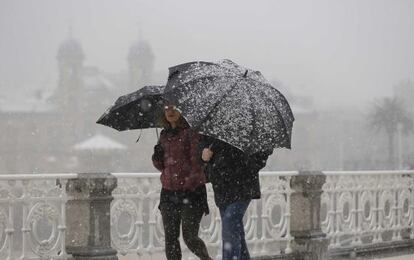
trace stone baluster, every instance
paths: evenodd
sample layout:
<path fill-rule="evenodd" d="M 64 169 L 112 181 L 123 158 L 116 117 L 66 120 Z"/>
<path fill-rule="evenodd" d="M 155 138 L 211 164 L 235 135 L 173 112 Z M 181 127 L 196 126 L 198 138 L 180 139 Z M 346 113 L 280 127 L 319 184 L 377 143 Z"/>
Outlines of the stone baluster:
<path fill-rule="evenodd" d="M 117 184 L 117 179 L 110 174 L 98 173 L 92 173 L 88 174 L 79 174 L 78 179 L 69 180 L 66 186 L 67 194 L 70 198 L 67 203 L 66 208 L 67 215 L 66 220 L 67 229 L 66 232 L 66 249 L 69 254 L 72 254 L 74 260 L 118 260 L 117 253 L 111 246 L 110 225 L 110 204 L 113 199 L 112 192 Z"/>
<path fill-rule="evenodd" d="M 314 260 L 318 260 L 327 259 L 328 255 L 328 239 L 321 229 L 321 219 L 320 215 L 321 207 L 321 201 L 322 187 L 327 177 L 320 172 L 306 172 L 300 172 L 298 176 L 293 176 L 291 182 L 292 191 L 291 198 L 291 233 L 294 238 L 292 245 L 293 252 L 295 259 Z"/>

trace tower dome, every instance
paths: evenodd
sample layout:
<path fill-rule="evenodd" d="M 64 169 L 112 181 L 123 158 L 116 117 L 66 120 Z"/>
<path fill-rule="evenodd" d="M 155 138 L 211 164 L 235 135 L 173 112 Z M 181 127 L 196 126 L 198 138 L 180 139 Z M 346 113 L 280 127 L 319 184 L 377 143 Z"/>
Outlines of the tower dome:
<path fill-rule="evenodd" d="M 57 57 L 58 60 L 61 61 L 65 60 L 68 61 L 83 61 L 84 57 L 84 53 L 81 44 L 75 39 L 71 37 L 70 37 L 64 41 L 60 46 L 58 50 Z"/>

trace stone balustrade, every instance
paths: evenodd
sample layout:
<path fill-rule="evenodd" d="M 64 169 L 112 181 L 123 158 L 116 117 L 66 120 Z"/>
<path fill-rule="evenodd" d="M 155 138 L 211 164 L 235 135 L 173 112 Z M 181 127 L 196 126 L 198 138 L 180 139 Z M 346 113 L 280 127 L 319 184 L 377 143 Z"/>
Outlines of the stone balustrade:
<path fill-rule="evenodd" d="M 414 241 L 414 171 L 310 172 L 261 172 L 262 199 L 253 201 L 249 207 L 245 220 L 246 237 L 252 256 L 258 259 L 336 259 L 369 254 L 388 255 L 393 249 L 398 248 L 398 253 L 409 253 Z M 113 173 L 75 174 L 0 175 L 0 259 L 41 259 L 112 260 L 131 257 L 135 259 L 163 259 L 163 234 L 162 223 L 158 208 L 160 185 L 158 173 Z M 201 224 L 201 236 L 207 242 L 210 253 L 220 260 L 221 235 L 219 212 L 214 205 L 212 189 L 208 184 L 208 199 L 211 213 L 204 217 Z M 184 259 L 196 259 L 187 251 L 183 243 Z"/>

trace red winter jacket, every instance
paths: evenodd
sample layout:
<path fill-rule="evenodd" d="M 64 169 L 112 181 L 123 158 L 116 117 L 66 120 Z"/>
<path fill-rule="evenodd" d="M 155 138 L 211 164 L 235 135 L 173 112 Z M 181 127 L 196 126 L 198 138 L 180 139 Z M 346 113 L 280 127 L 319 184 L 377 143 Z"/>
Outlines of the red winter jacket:
<path fill-rule="evenodd" d="M 162 149 L 156 149 L 152 157 L 153 164 L 157 169 L 161 171 L 161 178 L 162 188 L 173 191 L 183 191 L 185 190 L 192 191 L 206 183 L 206 178 L 202 168 L 201 153 L 199 146 L 200 137 L 199 134 L 188 128 L 180 128 L 174 129 L 168 128 L 161 132 L 158 146 L 162 146 Z"/>

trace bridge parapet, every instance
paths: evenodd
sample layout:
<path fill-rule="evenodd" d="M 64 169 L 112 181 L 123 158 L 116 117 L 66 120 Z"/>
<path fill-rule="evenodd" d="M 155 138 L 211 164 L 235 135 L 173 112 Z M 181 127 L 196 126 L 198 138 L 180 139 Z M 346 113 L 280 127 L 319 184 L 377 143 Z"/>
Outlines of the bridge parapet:
<path fill-rule="evenodd" d="M 376 253 L 377 257 L 401 253 L 412 253 L 414 237 L 414 171 L 308 172 L 261 172 L 262 199 L 253 201 L 246 214 L 245 223 L 246 236 L 252 256 L 258 259 L 336 259 Z M 163 236 L 162 222 L 158 209 L 160 185 L 158 173 L 149 173 L 75 174 L 44 174 L 0 175 L 0 259 L 9 259 L 115 259 L 133 255 L 135 259 L 156 259 L 163 251 Z M 208 184 L 209 215 L 203 218 L 200 232 L 215 259 L 220 259 L 221 234 L 219 213 L 214 205 L 212 187 Z M 184 259 L 195 259 L 188 251 L 183 244 Z"/>

